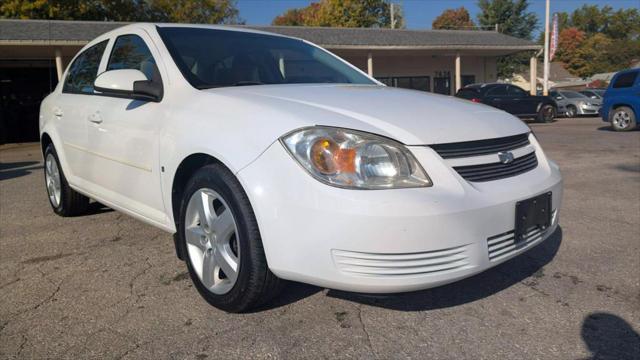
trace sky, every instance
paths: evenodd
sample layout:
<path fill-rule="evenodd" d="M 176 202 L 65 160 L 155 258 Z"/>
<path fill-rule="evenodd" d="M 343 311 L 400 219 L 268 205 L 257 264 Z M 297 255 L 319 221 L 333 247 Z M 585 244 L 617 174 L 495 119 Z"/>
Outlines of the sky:
<path fill-rule="evenodd" d="M 476 0 L 393 0 L 392 2 L 402 4 L 407 28 L 412 29 L 430 29 L 432 21 L 446 9 L 463 6 L 469 10 L 475 22 L 479 11 Z M 269 25 L 273 18 L 290 8 L 307 6 L 312 1 L 298 0 L 237 0 L 240 16 L 250 25 Z M 563 11 L 570 12 L 584 4 L 604 6 L 609 5 L 615 9 L 640 7 L 640 0 L 551 0 L 551 13 Z M 530 10 L 538 15 L 540 30 L 543 25 L 545 10 L 545 0 L 531 0 Z"/>

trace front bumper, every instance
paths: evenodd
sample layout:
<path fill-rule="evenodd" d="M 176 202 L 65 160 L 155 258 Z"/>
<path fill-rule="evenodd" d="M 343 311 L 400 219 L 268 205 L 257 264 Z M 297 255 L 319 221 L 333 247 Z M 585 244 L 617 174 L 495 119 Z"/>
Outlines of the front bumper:
<path fill-rule="evenodd" d="M 238 173 L 256 214 L 269 267 L 278 277 L 341 290 L 374 293 L 387 293 L 419 290 L 452 282 L 481 272 L 528 250 L 548 237 L 557 228 L 562 194 L 562 181 L 557 165 L 548 161 L 532 136 L 539 164 L 536 169 L 514 177 L 483 183 L 471 183 L 464 180 L 430 148 L 418 146 L 409 147 L 433 180 L 433 187 L 427 188 L 387 190 L 352 190 L 330 187 L 319 182 L 306 173 L 278 142 L 274 143 L 254 162 Z M 552 191 L 553 224 L 545 232 L 532 232 L 524 243 L 516 247 L 512 241 L 515 216 L 515 203 L 548 191 Z"/>
<path fill-rule="evenodd" d="M 599 115 L 600 106 L 588 106 L 584 105 L 586 106 L 579 106 L 578 109 L 578 114 L 583 115 Z"/>

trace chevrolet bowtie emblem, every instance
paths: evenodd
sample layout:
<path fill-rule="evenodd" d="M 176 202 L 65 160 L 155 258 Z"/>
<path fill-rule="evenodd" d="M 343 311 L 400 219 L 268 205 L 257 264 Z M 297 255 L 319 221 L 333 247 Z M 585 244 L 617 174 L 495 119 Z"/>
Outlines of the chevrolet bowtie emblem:
<path fill-rule="evenodd" d="M 508 164 L 514 161 L 514 156 L 512 152 L 499 152 L 498 155 L 500 162 L 504 164 Z"/>

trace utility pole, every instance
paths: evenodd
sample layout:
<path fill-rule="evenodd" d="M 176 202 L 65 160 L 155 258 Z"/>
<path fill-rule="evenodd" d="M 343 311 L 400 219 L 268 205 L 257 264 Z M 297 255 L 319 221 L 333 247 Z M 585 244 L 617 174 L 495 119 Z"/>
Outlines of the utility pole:
<path fill-rule="evenodd" d="M 549 63 L 549 22 L 550 4 L 550 0 L 546 0 L 545 19 L 545 26 L 544 49 L 544 67 L 543 90 L 543 95 L 548 97 L 548 93 Z"/>
<path fill-rule="evenodd" d="M 390 8 L 391 22 L 390 20 L 391 29 L 395 29 L 395 12 L 394 3 L 392 3 L 390 4 Z"/>

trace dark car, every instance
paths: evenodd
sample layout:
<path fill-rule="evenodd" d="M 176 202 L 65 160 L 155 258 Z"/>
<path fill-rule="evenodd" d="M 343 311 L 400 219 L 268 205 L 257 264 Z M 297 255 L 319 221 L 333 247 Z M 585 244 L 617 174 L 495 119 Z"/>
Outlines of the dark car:
<path fill-rule="evenodd" d="M 632 69 L 619 72 L 615 74 L 609 86 L 604 95 L 604 100 L 600 112 L 603 121 L 609 122 L 614 130 L 619 131 L 629 131 L 635 129 L 637 125 L 638 116 L 640 116 L 640 69 Z"/>
<path fill-rule="evenodd" d="M 526 91 L 515 85 L 499 83 L 490 83 L 486 84 L 476 84 L 468 85 L 458 91 L 455 96 L 476 102 L 486 104 L 503 110 L 521 118 L 533 118 L 540 122 L 551 122 L 554 118 L 557 112 L 557 106 L 555 102 L 551 97 L 531 95 Z"/>

